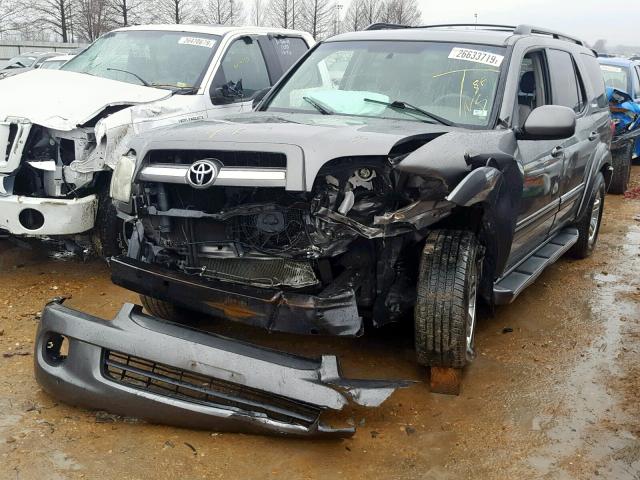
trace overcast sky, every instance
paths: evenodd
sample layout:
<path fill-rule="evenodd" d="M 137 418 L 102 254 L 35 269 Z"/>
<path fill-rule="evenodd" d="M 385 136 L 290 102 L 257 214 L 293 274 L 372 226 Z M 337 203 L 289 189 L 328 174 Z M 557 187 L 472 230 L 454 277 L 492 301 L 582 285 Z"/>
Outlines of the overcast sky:
<path fill-rule="evenodd" d="M 575 35 L 592 44 L 598 39 L 603 38 L 607 40 L 607 45 L 611 47 L 619 44 L 630 45 L 640 45 L 640 2 L 628 0 L 617 2 L 605 2 L 601 0 L 528 0 L 524 1 L 494 0 L 417 0 L 422 10 L 422 16 L 424 24 L 443 23 L 465 23 L 474 21 L 474 13 L 478 13 L 478 22 L 483 23 L 517 24 L 526 23 L 561 31 Z"/>

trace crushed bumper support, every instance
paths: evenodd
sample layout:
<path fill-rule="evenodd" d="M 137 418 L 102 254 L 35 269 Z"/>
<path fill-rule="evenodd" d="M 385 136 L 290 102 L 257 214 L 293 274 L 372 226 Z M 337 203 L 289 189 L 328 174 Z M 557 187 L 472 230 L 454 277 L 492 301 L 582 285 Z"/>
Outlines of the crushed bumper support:
<path fill-rule="evenodd" d="M 328 356 L 315 360 L 274 351 L 216 335 L 189 329 L 144 315 L 139 306 L 126 303 L 112 321 L 106 321 L 66 307 L 59 303 L 50 303 L 44 310 L 38 330 L 35 347 L 35 376 L 42 388 L 56 398 L 71 404 L 144 419 L 153 422 L 208 430 L 280 434 L 299 436 L 351 436 L 354 428 L 331 428 L 320 423 L 320 414 L 325 410 L 339 410 L 351 403 L 367 406 L 378 406 L 399 387 L 407 386 L 407 382 L 372 380 L 350 380 L 341 377 L 336 357 Z"/>
<path fill-rule="evenodd" d="M 201 312 L 273 331 L 302 334 L 312 334 L 356 336 L 362 332 L 362 319 L 359 315 L 353 287 L 360 279 L 358 272 L 340 282 L 342 286 L 316 295 L 286 292 L 280 290 L 233 284 L 214 280 L 204 280 L 122 256 L 110 260 L 112 281 L 118 285 L 141 294 L 158 298 Z"/>

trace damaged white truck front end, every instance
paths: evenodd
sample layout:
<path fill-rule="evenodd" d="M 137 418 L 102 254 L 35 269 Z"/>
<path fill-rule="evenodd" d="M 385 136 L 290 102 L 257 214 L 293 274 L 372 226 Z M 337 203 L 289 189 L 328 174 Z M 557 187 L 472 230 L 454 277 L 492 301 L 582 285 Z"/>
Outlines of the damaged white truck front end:
<path fill-rule="evenodd" d="M 164 112 L 176 113 L 177 108 L 166 108 L 158 102 L 170 98 L 173 92 L 69 72 L 50 70 L 38 70 L 4 80 L 0 86 L 0 161 L 0 228 L 5 232 L 16 235 L 71 235 L 85 232 L 93 228 L 98 202 L 96 187 L 97 173 L 113 168 L 113 159 L 126 152 L 128 142 L 137 129 L 138 117 L 149 117 L 149 110 L 155 104 L 156 117 L 162 117 Z M 135 106 L 146 103 L 145 108 Z M 185 105 L 183 111 L 191 110 Z"/>

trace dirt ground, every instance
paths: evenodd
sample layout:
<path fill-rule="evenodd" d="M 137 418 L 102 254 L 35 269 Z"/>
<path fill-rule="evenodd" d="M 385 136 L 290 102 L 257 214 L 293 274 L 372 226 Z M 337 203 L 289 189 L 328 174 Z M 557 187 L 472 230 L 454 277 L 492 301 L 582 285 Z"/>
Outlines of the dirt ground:
<path fill-rule="evenodd" d="M 462 394 L 458 398 L 431 394 L 425 382 L 395 393 L 380 409 L 347 411 L 340 420 L 358 425 L 354 438 L 335 441 L 300 440 L 185 430 L 118 419 L 60 404 L 41 391 L 32 376 L 32 351 L 38 313 L 46 301 L 58 295 L 72 296 L 68 304 L 109 319 L 125 301 L 136 301 L 136 296 L 111 284 L 106 266 L 101 261 L 55 256 L 44 248 L 23 249 L 5 241 L 0 247 L 0 479 L 64 479 L 68 478 L 161 479 L 231 478 L 254 479 L 348 479 L 575 478 L 640 479 L 640 198 L 627 197 L 608 196 L 598 249 L 592 258 L 582 261 L 563 259 L 549 269 L 513 304 L 481 317 L 477 337 L 478 359 L 465 370 Z M 359 339 L 306 338 L 266 334 L 222 323 L 214 330 L 307 355 L 330 353 L 340 356 L 345 374 L 352 376 L 424 380 L 425 372 L 416 367 L 406 330 L 398 329 Z M 633 186 L 640 190 L 640 165 L 633 169 Z"/>

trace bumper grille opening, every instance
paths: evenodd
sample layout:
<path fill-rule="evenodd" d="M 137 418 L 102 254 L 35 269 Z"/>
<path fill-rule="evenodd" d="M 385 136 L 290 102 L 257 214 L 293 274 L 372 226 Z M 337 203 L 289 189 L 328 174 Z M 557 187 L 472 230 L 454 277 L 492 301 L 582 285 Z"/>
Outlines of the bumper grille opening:
<path fill-rule="evenodd" d="M 319 282 L 311 264 L 308 262 L 291 260 L 283 258 L 208 258 L 200 257 L 198 261 L 199 267 L 190 269 L 205 277 L 231 282 L 246 283 L 262 287 L 275 287 L 286 286 L 294 288 L 302 288 L 317 285 Z"/>
<path fill-rule="evenodd" d="M 304 403 L 243 386 L 239 384 L 166 365 L 123 353 L 107 350 L 103 351 L 103 376 L 117 383 L 163 396 L 212 407 L 248 413 L 287 423 L 308 426 L 314 423 L 320 415 L 320 409 Z"/>

